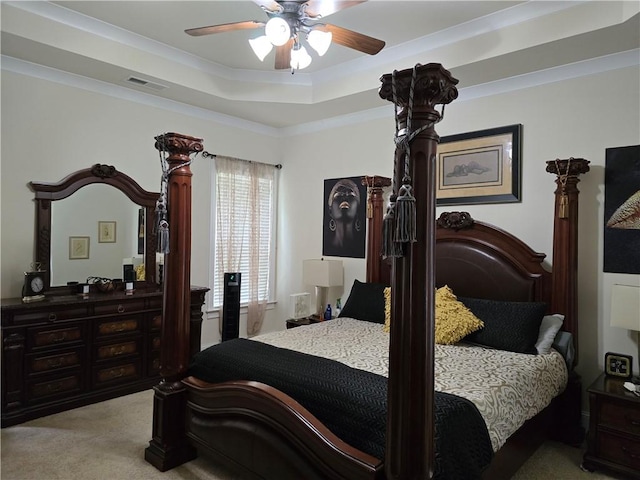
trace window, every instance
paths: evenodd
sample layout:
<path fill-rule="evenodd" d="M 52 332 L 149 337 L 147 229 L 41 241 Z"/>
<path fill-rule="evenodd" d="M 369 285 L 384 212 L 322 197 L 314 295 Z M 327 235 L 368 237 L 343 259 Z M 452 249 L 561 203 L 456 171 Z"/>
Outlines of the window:
<path fill-rule="evenodd" d="M 219 308 L 223 304 L 224 272 L 241 272 L 241 303 L 246 304 L 252 300 L 263 303 L 274 297 L 273 287 L 275 256 L 275 210 L 277 194 L 277 169 L 272 165 L 251 162 L 223 157 L 217 157 L 214 168 L 213 179 L 214 202 L 212 226 L 214 230 L 212 250 L 213 254 L 212 305 L 213 310 Z"/>

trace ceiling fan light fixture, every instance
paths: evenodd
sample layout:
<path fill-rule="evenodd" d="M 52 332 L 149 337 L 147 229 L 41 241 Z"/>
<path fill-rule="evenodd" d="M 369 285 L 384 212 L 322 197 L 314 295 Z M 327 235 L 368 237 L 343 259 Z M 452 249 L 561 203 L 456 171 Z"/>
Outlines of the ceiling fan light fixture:
<path fill-rule="evenodd" d="M 332 38 L 332 33 L 314 29 L 309 32 L 307 36 L 307 40 L 310 46 L 317 52 L 319 56 L 323 56 L 327 51 L 331 44 Z"/>
<path fill-rule="evenodd" d="M 307 67 L 311 64 L 312 59 L 304 46 L 300 46 L 297 48 L 293 47 L 291 51 L 291 57 L 290 64 L 291 68 L 295 70 L 299 70 L 303 69 Z"/>
<path fill-rule="evenodd" d="M 265 34 L 271 43 L 276 46 L 283 46 L 291 37 L 291 31 L 288 22 L 284 19 L 280 17 L 272 17 L 267 23 L 265 27 Z"/>
<path fill-rule="evenodd" d="M 266 56 L 270 53 L 273 48 L 273 43 L 264 35 L 253 39 L 249 39 L 249 43 L 252 49 L 261 62 Z"/>

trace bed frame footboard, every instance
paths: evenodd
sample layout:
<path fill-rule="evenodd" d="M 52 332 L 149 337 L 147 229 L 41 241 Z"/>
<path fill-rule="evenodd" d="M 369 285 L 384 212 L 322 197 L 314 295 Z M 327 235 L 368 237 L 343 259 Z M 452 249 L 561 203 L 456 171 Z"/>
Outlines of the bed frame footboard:
<path fill-rule="evenodd" d="M 242 381 L 228 382 L 212 385 L 189 376 L 183 381 L 187 390 L 186 419 L 187 428 L 186 435 L 199 451 L 213 457 L 219 462 L 249 478 L 284 478 L 364 480 L 379 480 L 384 478 L 382 461 L 350 446 L 331 433 L 319 420 L 292 398 L 273 388 L 258 382 Z"/>

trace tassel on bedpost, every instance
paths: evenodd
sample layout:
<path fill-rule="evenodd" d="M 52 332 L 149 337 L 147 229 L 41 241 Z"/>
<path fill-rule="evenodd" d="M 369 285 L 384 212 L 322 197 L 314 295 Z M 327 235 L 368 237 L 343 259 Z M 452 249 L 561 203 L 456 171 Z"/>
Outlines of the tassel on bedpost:
<path fill-rule="evenodd" d="M 411 179 L 407 175 L 403 179 L 403 183 L 399 190 L 396 202 L 396 218 L 395 241 L 402 243 L 412 243 L 416 241 L 416 212 L 415 199 L 412 193 Z"/>
<path fill-rule="evenodd" d="M 382 230 L 383 228 L 382 239 L 382 256 L 386 258 L 402 257 L 403 253 L 402 245 L 395 241 L 396 219 L 395 211 L 396 207 L 396 195 L 392 194 L 390 201 L 383 219 Z"/>

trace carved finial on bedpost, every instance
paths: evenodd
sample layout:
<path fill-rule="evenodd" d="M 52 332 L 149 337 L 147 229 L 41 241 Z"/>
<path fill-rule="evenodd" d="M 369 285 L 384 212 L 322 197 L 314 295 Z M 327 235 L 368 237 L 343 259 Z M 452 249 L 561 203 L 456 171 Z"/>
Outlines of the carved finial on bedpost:
<path fill-rule="evenodd" d="M 394 189 L 402 185 L 406 187 L 410 178 L 412 198 L 408 195 L 403 196 L 415 203 L 415 214 L 404 218 L 415 222 L 415 242 L 401 235 L 403 255 L 398 255 L 395 247 L 400 242 L 390 243 L 386 237 L 387 245 L 392 244 L 384 253 L 392 258 L 392 318 L 390 338 L 385 470 L 387 479 L 396 480 L 431 477 L 434 469 L 433 392 L 435 281 L 434 275 L 435 255 L 435 208 L 436 154 L 439 138 L 434 127 L 443 117 L 445 104 L 451 103 L 458 95 L 456 79 L 441 64 L 431 63 L 383 75 L 379 92 L 380 97 L 394 103 L 396 114 L 396 145 L 393 184 Z M 412 392 L 427 392 L 427 395 L 412 395 Z M 436 110 L 436 105 L 442 105 L 441 111 Z M 397 190 L 394 195 L 401 196 Z"/>
<path fill-rule="evenodd" d="M 546 171 L 556 175 L 555 205 L 553 251 L 552 280 L 552 302 L 551 309 L 553 313 L 561 313 L 565 315 L 564 329 L 573 333 L 576 340 L 578 335 L 577 308 L 577 293 L 578 223 L 578 189 L 579 175 L 589 171 L 589 161 L 582 158 L 572 158 L 566 159 L 559 159 L 547 161 Z M 578 346 L 576 342 L 576 352 L 574 364 L 578 363 Z"/>

